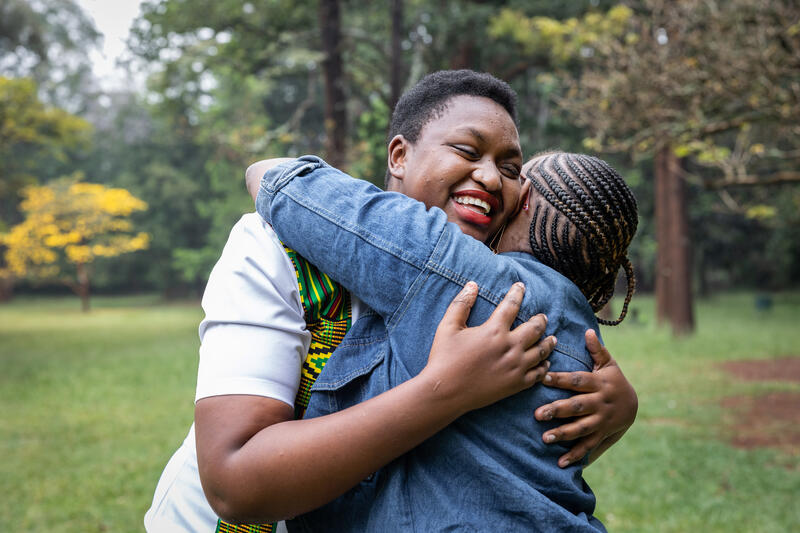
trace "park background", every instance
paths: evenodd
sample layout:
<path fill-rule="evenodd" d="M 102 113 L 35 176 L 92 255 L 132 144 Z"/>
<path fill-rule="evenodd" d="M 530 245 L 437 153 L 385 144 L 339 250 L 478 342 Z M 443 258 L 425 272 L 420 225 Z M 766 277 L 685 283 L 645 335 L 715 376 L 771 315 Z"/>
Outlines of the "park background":
<path fill-rule="evenodd" d="M 237 0 L 113 2 L 120 10 L 138 8 L 112 76 L 97 69 L 103 38 L 92 15 L 113 4 L 88 0 L 1 0 L 0 5 L 0 451 L 0 529 L 28 531 L 137 531 L 165 462 L 184 437 L 192 419 L 202 288 L 234 222 L 253 206 L 244 189 L 243 169 L 258 158 L 316 153 L 358 177 L 382 184 L 385 167 L 385 142 L 390 111 L 399 94 L 427 72 L 451 67 L 488 71 L 508 81 L 519 93 L 520 133 L 526 156 L 551 148 L 594 153 L 610 161 L 623 173 L 639 200 L 640 224 L 631 252 L 639 286 L 628 319 L 618 328 L 602 328 L 605 339 L 640 396 L 639 416 L 625 438 L 585 472 L 598 497 L 597 514 L 612 531 L 789 531 L 800 522 L 800 334 L 796 325 L 800 303 L 800 7 L 792 0 L 486 1 Z"/>

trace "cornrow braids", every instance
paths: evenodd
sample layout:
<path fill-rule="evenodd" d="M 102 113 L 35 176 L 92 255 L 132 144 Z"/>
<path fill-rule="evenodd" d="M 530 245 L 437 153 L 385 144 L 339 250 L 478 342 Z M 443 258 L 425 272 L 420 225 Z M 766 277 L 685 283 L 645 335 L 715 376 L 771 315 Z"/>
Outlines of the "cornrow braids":
<path fill-rule="evenodd" d="M 579 287 L 596 313 L 611 300 L 620 268 L 627 277 L 627 291 L 622 310 L 616 321 L 597 318 L 601 325 L 618 325 L 625 318 L 635 287 L 633 266 L 627 256 L 627 249 L 637 229 L 638 213 L 635 199 L 630 189 L 619 174 L 605 162 L 593 156 L 556 152 L 537 157 L 527 169 L 526 174 L 536 195 L 529 231 L 531 251 L 541 262 L 562 273 Z"/>

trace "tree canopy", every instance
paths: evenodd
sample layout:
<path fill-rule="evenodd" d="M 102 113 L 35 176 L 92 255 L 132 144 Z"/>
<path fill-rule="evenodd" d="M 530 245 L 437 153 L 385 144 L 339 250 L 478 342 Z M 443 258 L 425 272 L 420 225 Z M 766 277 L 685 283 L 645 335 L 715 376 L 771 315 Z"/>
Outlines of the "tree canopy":
<path fill-rule="evenodd" d="M 99 95 L 89 81 L 57 84 L 71 97 L 56 97 L 49 88 L 68 65 L 83 65 L 98 36 L 74 1 L 4 2 L 0 35 L 0 122 L 5 131 L 0 139 L 0 217 L 8 226 L 20 221 L 18 189 L 81 171 L 89 181 L 127 190 L 150 205 L 147 216 L 130 214 L 136 229 L 151 235 L 147 250 L 94 264 L 93 284 L 110 289 L 158 289 L 175 296 L 200 290 L 236 219 L 254 206 L 243 188 L 243 169 L 259 158 L 317 153 L 337 162 L 354 175 L 382 184 L 386 166 L 385 146 L 389 115 L 398 93 L 432 70 L 464 67 L 490 72 L 508 81 L 519 93 L 520 135 L 526 155 L 553 148 L 596 153 L 613 161 L 634 188 L 640 205 L 640 231 L 630 253 L 643 291 L 658 285 L 657 252 L 668 250 L 669 237 L 659 234 L 659 214 L 685 210 L 682 231 L 672 237 L 692 249 L 679 260 L 700 291 L 726 286 L 783 287 L 800 280 L 800 192 L 795 184 L 798 148 L 798 9 L 795 2 L 758 0 L 644 0 L 508 1 L 366 2 L 360 0 L 187 2 L 180 0 L 145 0 L 130 37 L 131 69 L 147 76 L 147 85 Z M 666 183 L 685 188 L 681 208 L 659 203 Z M 70 48 L 76 59 L 61 64 L 52 52 Z M 23 132 L 37 132 L 24 141 Z"/>

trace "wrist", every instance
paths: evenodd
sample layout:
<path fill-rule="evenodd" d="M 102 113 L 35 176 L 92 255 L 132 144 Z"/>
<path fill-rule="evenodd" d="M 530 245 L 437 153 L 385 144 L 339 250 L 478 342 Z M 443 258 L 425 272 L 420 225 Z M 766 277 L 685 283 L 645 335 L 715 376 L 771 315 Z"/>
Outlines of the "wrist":
<path fill-rule="evenodd" d="M 438 413 L 452 421 L 471 410 L 464 398 L 463 389 L 453 380 L 426 366 L 414 379 L 420 399 L 430 408 L 432 406 Z"/>

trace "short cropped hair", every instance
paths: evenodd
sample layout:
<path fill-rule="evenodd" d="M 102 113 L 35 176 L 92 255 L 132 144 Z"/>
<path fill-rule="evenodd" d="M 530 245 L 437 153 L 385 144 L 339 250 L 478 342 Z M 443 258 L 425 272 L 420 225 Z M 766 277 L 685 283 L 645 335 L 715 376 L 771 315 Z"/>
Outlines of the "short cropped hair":
<path fill-rule="evenodd" d="M 442 115 L 447 108 L 450 98 L 463 95 L 488 98 L 496 102 L 506 110 L 516 125 L 517 121 L 517 96 L 514 90 L 505 82 L 487 73 L 481 73 L 467 69 L 438 71 L 427 75 L 400 97 L 392 114 L 387 142 L 399 134 L 412 143 L 416 143 L 424 126 Z M 387 170 L 386 181 L 388 185 L 390 176 Z"/>
<path fill-rule="evenodd" d="M 466 69 L 435 72 L 427 75 L 401 96 L 393 112 L 389 132 L 389 140 L 400 133 L 412 143 L 416 142 L 423 127 L 430 121 L 438 117 L 446 109 L 448 101 L 453 97 L 463 95 L 489 98 L 504 107 L 516 124 L 517 118 L 516 113 L 517 95 L 507 83 L 487 73 L 481 73 Z"/>

